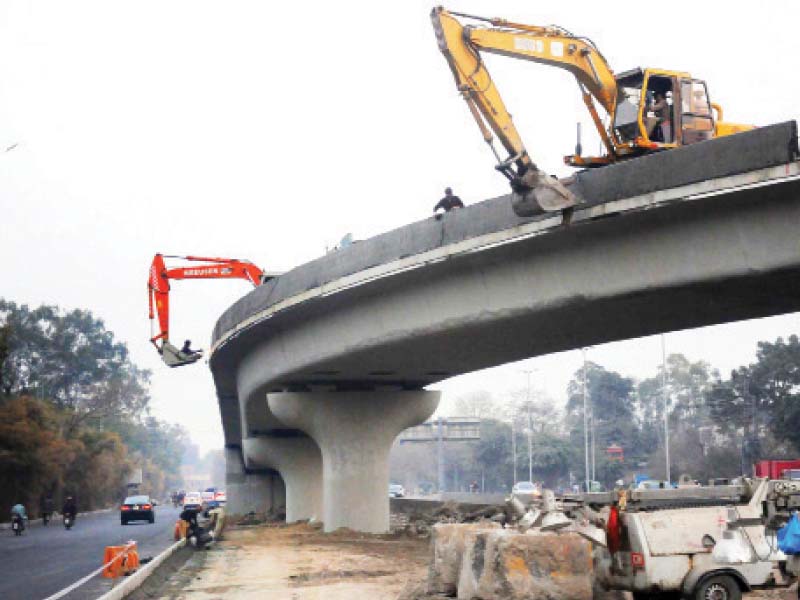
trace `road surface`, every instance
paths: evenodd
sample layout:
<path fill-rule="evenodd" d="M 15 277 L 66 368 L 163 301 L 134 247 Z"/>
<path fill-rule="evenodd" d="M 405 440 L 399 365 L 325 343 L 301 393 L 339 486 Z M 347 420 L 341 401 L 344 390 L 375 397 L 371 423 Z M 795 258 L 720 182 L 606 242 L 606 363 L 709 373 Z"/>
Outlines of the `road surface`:
<path fill-rule="evenodd" d="M 65 588 L 101 566 L 105 547 L 109 545 L 120 545 L 130 540 L 137 540 L 140 559 L 156 555 L 171 544 L 174 525 L 180 511 L 170 506 L 157 506 L 155 524 L 135 522 L 122 527 L 118 510 L 78 516 L 75 526 L 69 532 L 63 527 L 60 516 L 44 528 L 40 521 L 27 528 L 22 537 L 17 537 L 9 530 L 0 530 L 0 597 L 4 600 L 41 600 Z M 98 576 L 66 596 L 65 600 L 86 600 L 96 598 L 109 589 L 112 581 Z"/>

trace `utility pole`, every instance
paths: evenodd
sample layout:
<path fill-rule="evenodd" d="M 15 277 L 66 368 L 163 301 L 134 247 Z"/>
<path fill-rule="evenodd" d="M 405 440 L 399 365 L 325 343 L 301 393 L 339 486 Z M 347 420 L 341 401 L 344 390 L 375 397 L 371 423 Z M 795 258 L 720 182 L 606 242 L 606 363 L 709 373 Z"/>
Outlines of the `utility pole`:
<path fill-rule="evenodd" d="M 533 481 L 532 472 L 532 437 L 533 431 L 532 427 L 531 384 L 531 374 L 535 371 L 532 369 L 531 369 L 521 371 L 527 375 L 527 382 L 526 401 L 528 428 L 527 426 L 528 448 L 529 476 L 528 481 Z"/>
<path fill-rule="evenodd" d="M 511 422 L 511 434 L 512 450 L 513 472 L 513 484 L 516 485 L 517 481 L 517 461 L 516 442 L 515 419 L 514 409 L 512 405 Z"/>
<path fill-rule="evenodd" d="M 662 332 L 661 336 L 662 358 L 662 386 L 664 406 L 664 434 L 666 473 L 666 481 L 671 482 L 670 463 L 669 441 L 668 404 L 667 377 L 667 368 L 665 344 L 665 336 Z"/>
<path fill-rule="evenodd" d="M 592 401 L 590 404 L 590 422 L 591 444 L 591 480 L 592 482 L 596 481 L 596 431 L 594 413 L 594 405 Z"/>
<path fill-rule="evenodd" d="M 583 405 L 584 429 L 585 461 L 585 491 L 590 492 L 589 451 L 588 424 L 587 399 L 587 374 L 586 351 L 586 347 L 582 348 L 583 364 L 582 385 Z"/>
<path fill-rule="evenodd" d="M 445 475 L 444 452 L 444 448 L 443 419 L 440 415 L 437 422 L 437 445 L 438 479 L 438 490 L 441 495 L 445 490 Z"/>

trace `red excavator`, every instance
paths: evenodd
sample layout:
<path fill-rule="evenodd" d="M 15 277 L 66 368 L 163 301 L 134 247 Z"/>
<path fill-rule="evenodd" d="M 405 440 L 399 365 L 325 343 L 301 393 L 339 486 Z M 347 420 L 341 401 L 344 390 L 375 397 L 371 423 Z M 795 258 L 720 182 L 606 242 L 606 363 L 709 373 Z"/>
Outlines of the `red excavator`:
<path fill-rule="evenodd" d="M 275 274 L 267 275 L 258 267 L 248 261 L 237 259 L 163 255 L 159 253 L 154 256 L 150 269 L 148 283 L 149 316 L 151 323 L 151 335 L 153 334 L 154 314 L 158 312 L 159 334 L 151 336 L 151 341 L 168 367 L 177 367 L 191 364 L 203 357 L 202 350 L 193 351 L 186 345 L 180 350 L 169 342 L 169 279 L 245 279 L 256 287 L 273 278 Z M 197 265 L 167 268 L 164 258 L 177 259 L 202 263 Z"/>

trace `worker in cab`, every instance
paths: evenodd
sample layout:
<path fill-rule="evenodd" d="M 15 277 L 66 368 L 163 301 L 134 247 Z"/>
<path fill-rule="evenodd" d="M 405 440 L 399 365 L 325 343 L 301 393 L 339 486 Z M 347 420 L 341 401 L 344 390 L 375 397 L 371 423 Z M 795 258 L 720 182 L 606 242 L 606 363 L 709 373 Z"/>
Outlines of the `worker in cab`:
<path fill-rule="evenodd" d="M 199 352 L 194 350 L 191 347 L 191 340 L 186 339 L 183 346 L 180 352 L 188 356 L 193 356 Z"/>
<path fill-rule="evenodd" d="M 438 210 L 444 210 L 446 213 L 457 208 L 464 208 L 464 204 L 459 197 L 454 195 L 451 188 L 447 187 L 445 190 L 445 195 L 434 207 L 433 212 L 437 213 Z"/>
<path fill-rule="evenodd" d="M 656 133 L 655 137 L 660 138 L 652 140 L 670 144 L 672 140 L 671 113 L 671 107 L 667 101 L 666 94 L 662 91 L 657 91 L 654 95 L 654 102 L 649 106 L 649 110 L 653 112 L 657 119 L 657 123 L 656 132 L 660 129 L 660 133 Z"/>

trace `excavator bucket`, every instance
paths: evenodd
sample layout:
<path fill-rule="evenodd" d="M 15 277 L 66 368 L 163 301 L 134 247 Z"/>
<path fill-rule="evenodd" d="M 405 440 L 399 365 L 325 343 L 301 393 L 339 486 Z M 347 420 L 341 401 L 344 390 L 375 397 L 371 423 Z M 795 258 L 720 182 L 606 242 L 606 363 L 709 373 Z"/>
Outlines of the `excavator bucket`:
<path fill-rule="evenodd" d="M 197 351 L 190 354 L 183 353 L 177 348 L 168 342 L 164 342 L 161 348 L 161 355 L 163 360 L 166 365 L 172 368 L 195 363 L 203 357 L 202 351 Z"/>
<path fill-rule="evenodd" d="M 512 208 L 517 215 L 523 217 L 530 217 L 552 212 L 560 211 L 574 206 L 580 202 L 557 178 L 551 177 L 545 173 L 535 168 L 529 168 L 527 172 L 520 177 L 518 181 L 512 182 Z"/>

